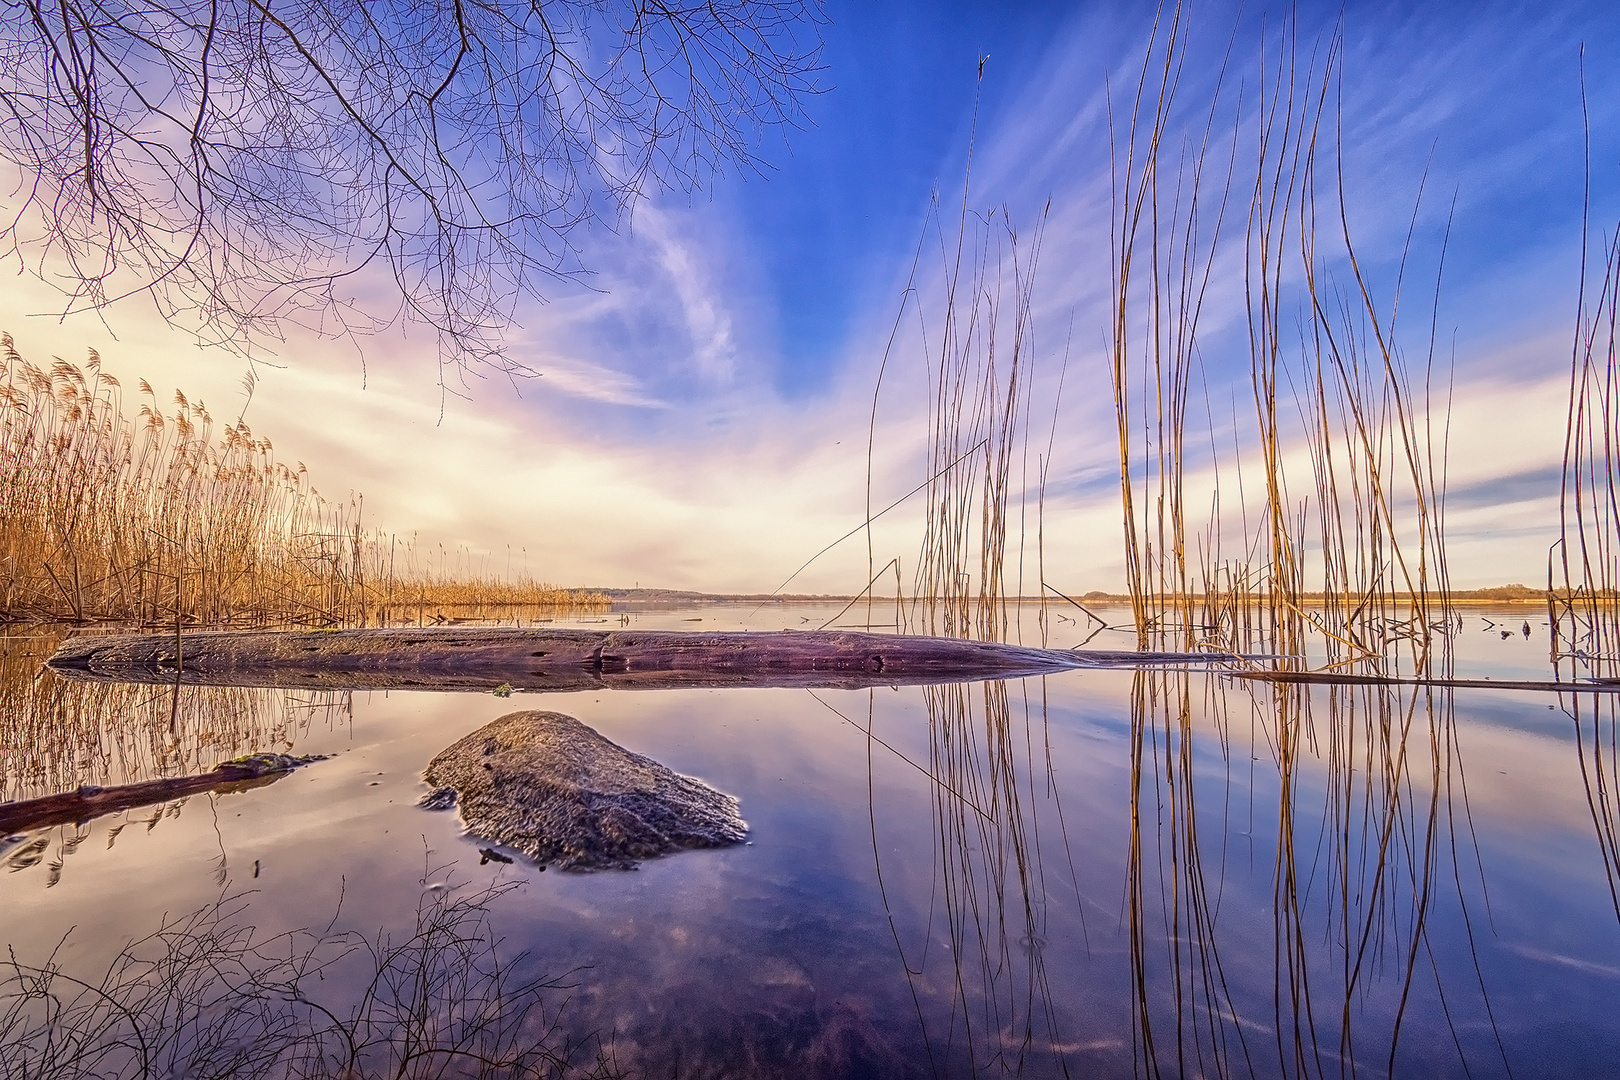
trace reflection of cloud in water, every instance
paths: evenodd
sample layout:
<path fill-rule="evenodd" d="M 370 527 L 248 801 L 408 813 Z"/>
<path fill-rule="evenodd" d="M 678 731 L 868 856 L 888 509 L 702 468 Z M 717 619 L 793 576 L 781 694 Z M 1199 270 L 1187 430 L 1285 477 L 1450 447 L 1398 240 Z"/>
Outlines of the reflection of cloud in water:
<path fill-rule="evenodd" d="M 1504 947 L 1529 959 L 1570 968 L 1584 973 L 1612 979 L 1620 979 L 1620 967 L 1595 963 L 1570 956 L 1550 952 L 1525 945 L 1509 943 Z"/>

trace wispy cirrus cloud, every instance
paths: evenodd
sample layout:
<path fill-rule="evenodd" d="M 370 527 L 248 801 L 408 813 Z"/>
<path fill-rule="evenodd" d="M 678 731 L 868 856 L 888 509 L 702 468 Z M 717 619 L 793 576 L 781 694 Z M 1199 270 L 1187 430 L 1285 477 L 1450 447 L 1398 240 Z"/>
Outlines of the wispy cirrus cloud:
<path fill-rule="evenodd" d="M 646 409 L 666 409 L 669 404 L 651 395 L 638 377 L 599 364 L 555 355 L 525 358 L 525 365 L 533 368 L 544 381 L 543 387 L 536 385 L 532 392 L 558 393 L 607 405 Z"/>
<path fill-rule="evenodd" d="M 642 206 L 634 219 L 635 232 L 649 244 L 657 266 L 662 269 L 667 279 L 667 286 L 676 295 L 690 341 L 692 366 L 702 378 L 719 383 L 729 382 L 735 374 L 738 359 L 732 319 L 726 310 L 725 300 L 717 291 L 708 271 L 690 241 L 677 235 L 669 214 L 655 203 Z"/>

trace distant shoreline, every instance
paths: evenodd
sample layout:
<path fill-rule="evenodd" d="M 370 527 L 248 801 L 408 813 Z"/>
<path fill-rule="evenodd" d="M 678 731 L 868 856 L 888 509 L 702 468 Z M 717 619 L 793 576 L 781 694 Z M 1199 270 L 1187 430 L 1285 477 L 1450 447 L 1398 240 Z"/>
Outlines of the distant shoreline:
<path fill-rule="evenodd" d="M 846 603 L 865 597 L 849 594 L 803 594 L 717 593 L 670 589 L 589 587 L 570 591 L 605 596 L 612 602 L 669 605 L 713 604 Z M 1471 606 L 1494 605 L 1545 605 L 1550 599 L 1569 600 L 1568 594 L 1535 590 L 1519 584 L 1428 595 L 1429 601 Z M 1106 593 L 1094 590 L 1071 598 L 1061 595 L 1006 596 L 999 599 L 1010 604 L 1027 604 L 1131 605 L 1130 594 Z M 1197 593 L 1188 595 L 1154 594 L 1144 599 L 1155 604 L 1205 603 L 1205 594 Z M 1258 592 L 1222 598 L 1220 602 L 1235 602 L 1248 606 L 1264 605 L 1272 599 L 1270 594 Z M 1317 592 L 1298 594 L 1297 600 L 1315 605 L 1340 597 Z M 1387 598 L 1398 603 L 1411 603 L 1418 599 L 1409 593 L 1394 593 Z M 893 602 L 895 597 L 878 594 L 870 599 L 875 606 Z M 1595 599 L 1602 604 L 1620 604 L 1620 596 L 1603 596 Z M 904 602 L 913 602 L 917 597 L 905 596 Z M 1580 602 L 1592 602 L 1590 597 L 1579 597 Z"/>

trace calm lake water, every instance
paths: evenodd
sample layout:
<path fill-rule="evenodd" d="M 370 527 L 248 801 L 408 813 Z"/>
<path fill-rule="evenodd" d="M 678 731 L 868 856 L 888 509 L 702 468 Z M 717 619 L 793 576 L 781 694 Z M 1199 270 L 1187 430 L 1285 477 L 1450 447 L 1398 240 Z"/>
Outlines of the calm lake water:
<path fill-rule="evenodd" d="M 866 690 L 738 689 L 540 694 L 352 693 L 82 685 L 37 670 L 52 641 L 15 636 L 3 642 L 0 800 L 202 770 L 239 753 L 269 750 L 330 756 L 269 785 L 230 794 L 209 794 L 2 841 L 0 943 L 23 968 L 47 965 L 98 987 L 125 945 L 228 897 L 210 932 L 156 946 L 171 958 L 204 939 L 250 969 L 221 926 L 265 940 L 300 928 L 354 945 L 303 991 L 339 1015 L 364 1000 L 377 949 L 411 941 L 420 921 L 461 897 L 508 983 L 413 982 L 429 1028 L 452 1040 L 468 995 L 491 997 L 489 1016 L 553 1047 L 570 1068 L 655 1076 L 1620 1076 L 1620 906 L 1616 899 L 1616 715 L 1612 701 L 1514 691 L 1269 686 L 1202 671 L 1086 671 L 1018 681 Z M 484 861 L 453 815 L 419 809 L 424 765 L 443 747 L 520 707 L 566 712 L 623 746 L 738 797 L 751 843 L 648 862 L 635 871 L 574 874 Z M 1458 676 L 1550 678 L 1544 612 L 1468 610 L 1454 644 Z M 821 625 L 837 607 L 776 605 L 623 612 L 635 628 L 760 629 Z M 1 966 L 0 1040 L 13 1042 L 11 1069 L 39 1003 L 20 998 L 16 968 Z M 198 1008 L 239 1050 L 261 1036 L 224 991 Z M 477 1074 L 472 1056 L 413 1057 L 407 1075 Z M 204 1075 L 180 1041 L 151 1075 Z M 1080 624 L 1055 623 L 1052 646 L 1080 641 Z M 529 996 L 513 987 L 543 975 L 553 984 Z M 1131 648 L 1130 638 L 1103 634 L 1094 647 Z M 368 1028 L 379 1047 L 395 1036 L 380 1022 Z M 106 1029 L 109 1013 L 75 1014 Z M 1030 611 L 1022 640 L 1040 639 Z M 52 1020 L 63 1039 L 78 1020 Z"/>

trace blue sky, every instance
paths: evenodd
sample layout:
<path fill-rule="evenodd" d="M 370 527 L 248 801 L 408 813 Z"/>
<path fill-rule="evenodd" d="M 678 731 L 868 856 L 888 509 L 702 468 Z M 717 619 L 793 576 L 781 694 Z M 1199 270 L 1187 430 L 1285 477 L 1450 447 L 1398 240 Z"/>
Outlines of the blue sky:
<path fill-rule="evenodd" d="M 780 359 L 777 387 L 787 396 L 812 395 L 825 387 L 828 358 L 838 355 L 873 295 L 891 286 L 893 268 L 914 246 L 934 186 L 951 186 L 972 127 L 979 57 L 988 56 L 983 108 L 992 110 L 1005 100 L 1018 72 L 1033 71 L 1070 4 L 996 5 L 953 3 L 925 6 L 844 3 L 833 8 L 825 32 L 825 92 L 808 105 L 812 122 L 775 140 L 777 169 L 764 178 L 727 178 L 714 195 L 734 202 L 741 227 L 762 242 L 761 266 L 770 281 L 768 295 L 777 312 L 775 332 Z"/>
<path fill-rule="evenodd" d="M 763 175 L 727 174 L 693 196 L 666 194 L 640 206 L 628 229 L 595 229 L 584 242 L 590 287 L 552 288 L 546 304 L 524 308 L 508 338 L 514 355 L 545 374 L 519 386 L 476 378 L 440 412 L 432 341 L 392 332 L 364 344 L 366 378 L 352 346 L 294 337 L 262 377 L 248 420 L 290 459 L 306 461 L 328 495 L 361 489 L 374 524 L 485 549 L 526 548 L 531 569 L 564 584 L 634 584 L 729 590 L 769 589 L 819 547 L 859 522 L 866 497 L 866 427 L 876 373 L 934 191 L 958 203 L 977 101 L 971 205 L 1002 208 L 1026 231 L 1051 203 L 1036 295 L 1037 399 L 1048 418 L 1062 353 L 1070 351 L 1048 500 L 1048 564 L 1069 589 L 1116 588 L 1122 583 L 1111 407 L 1102 350 L 1108 289 L 1108 156 L 1104 77 L 1118 98 L 1139 64 L 1153 10 L 1149 4 L 829 4 L 822 93 L 807 104 L 809 124 L 765 137 Z M 1543 573 L 1562 417 L 1580 240 L 1582 144 L 1578 55 L 1583 42 L 1591 128 L 1594 237 L 1620 214 L 1620 18 L 1610 4 L 1299 4 L 1305 39 L 1343 19 L 1347 196 L 1360 250 L 1378 283 L 1391 283 L 1420 181 L 1428 170 L 1409 280 L 1432 282 L 1439 240 L 1450 218 L 1439 333 L 1457 366 L 1452 448 L 1454 562 L 1461 585 L 1537 579 Z M 204 350 L 136 305 L 64 323 L 39 316 L 51 299 L 34 281 L 10 276 L 0 315 L 26 357 L 79 356 L 92 345 L 125 381 L 144 375 L 215 403 L 239 396 L 240 358 Z M 1252 56 L 1293 5 L 1200 3 L 1182 99 L 1203 102 L 1231 41 L 1227 91 L 1253 84 Z M 924 479 L 920 347 L 907 337 L 885 385 L 874 464 L 874 502 L 882 506 Z M 1215 284 L 1206 361 L 1218 391 L 1247 361 L 1221 344 L 1237 320 L 1230 280 Z M 865 548 L 825 557 L 794 587 L 850 592 L 866 579 Z M 902 507 L 878 531 L 879 560 L 915 552 L 919 524 Z"/>

